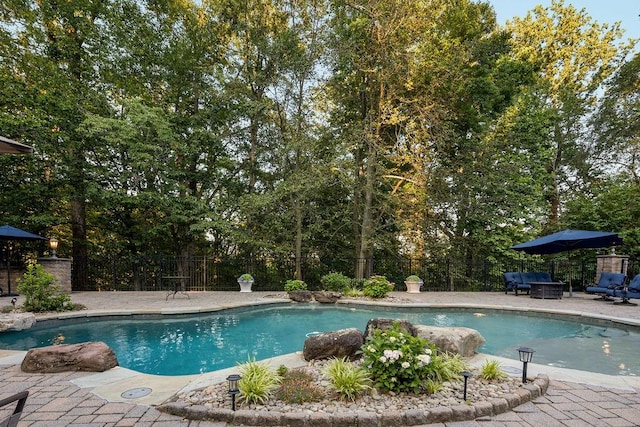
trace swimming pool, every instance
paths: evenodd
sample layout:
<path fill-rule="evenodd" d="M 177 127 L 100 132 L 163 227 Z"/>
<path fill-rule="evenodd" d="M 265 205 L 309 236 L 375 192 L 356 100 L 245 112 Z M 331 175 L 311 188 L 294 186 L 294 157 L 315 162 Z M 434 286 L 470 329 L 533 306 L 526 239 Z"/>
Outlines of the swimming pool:
<path fill-rule="evenodd" d="M 114 319 L 85 318 L 19 332 L 0 333 L 0 349 L 25 350 L 58 342 L 71 343 L 90 341 L 104 341 L 114 350 L 121 366 L 141 372 L 162 375 L 179 375 L 209 372 L 233 366 L 254 357 L 258 360 L 302 350 L 306 334 L 313 332 L 323 332 L 352 327 L 364 330 L 369 319 L 379 317 L 406 319 L 412 323 L 439 326 L 464 326 L 478 330 L 486 340 L 479 352 L 518 360 L 517 348 L 523 346 L 535 348 L 534 363 L 614 375 L 640 375 L 640 360 L 637 356 L 640 340 L 640 333 L 632 328 L 616 327 L 541 316 L 496 310 L 423 308 L 375 308 L 359 306 L 327 305 L 287 305 L 280 306 L 248 307 L 198 315 L 160 316 L 151 318 L 139 316 Z"/>

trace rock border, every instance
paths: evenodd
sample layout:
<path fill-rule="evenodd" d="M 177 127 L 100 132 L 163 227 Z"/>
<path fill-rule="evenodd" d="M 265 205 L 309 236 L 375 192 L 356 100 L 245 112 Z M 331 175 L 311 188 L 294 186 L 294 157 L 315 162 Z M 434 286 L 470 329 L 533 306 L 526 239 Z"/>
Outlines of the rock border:
<path fill-rule="evenodd" d="M 494 398 L 481 402 L 424 410 L 413 409 L 402 412 L 390 412 L 380 415 L 373 413 L 362 411 L 338 413 L 334 414 L 322 413 L 239 410 L 235 411 L 225 408 L 209 408 L 202 405 L 190 405 L 184 402 L 169 402 L 157 407 L 159 411 L 193 420 L 203 420 L 225 422 L 232 425 L 304 427 L 308 426 L 319 427 L 347 427 L 355 425 L 362 427 L 394 427 L 399 425 L 410 426 L 457 421 L 470 421 L 480 418 L 498 415 L 509 411 L 518 406 L 544 395 L 548 389 L 549 379 L 547 375 L 539 374 L 534 380 L 523 385 L 512 393 L 500 398 Z"/>

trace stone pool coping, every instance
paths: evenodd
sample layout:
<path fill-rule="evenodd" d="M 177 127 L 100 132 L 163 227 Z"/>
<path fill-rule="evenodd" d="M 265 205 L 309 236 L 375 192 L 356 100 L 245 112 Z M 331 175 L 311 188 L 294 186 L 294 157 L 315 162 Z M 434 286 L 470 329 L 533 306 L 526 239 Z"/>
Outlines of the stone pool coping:
<path fill-rule="evenodd" d="M 549 377 L 539 373 L 534 380 L 521 385 L 521 387 L 503 397 L 462 405 L 445 406 L 427 410 L 413 409 L 405 411 L 391 411 L 381 415 L 364 411 L 347 412 L 333 414 L 316 412 L 312 413 L 306 412 L 257 411 L 245 409 L 235 411 L 225 408 L 209 408 L 202 405 L 190 405 L 185 402 L 169 402 L 157 407 L 160 411 L 192 420 L 223 422 L 235 425 L 304 427 L 302 426 L 327 427 L 347 427 L 356 425 L 360 427 L 397 426 L 411 426 L 438 423 L 476 420 L 501 414 L 509 411 L 518 406 L 544 395 L 549 385 Z"/>

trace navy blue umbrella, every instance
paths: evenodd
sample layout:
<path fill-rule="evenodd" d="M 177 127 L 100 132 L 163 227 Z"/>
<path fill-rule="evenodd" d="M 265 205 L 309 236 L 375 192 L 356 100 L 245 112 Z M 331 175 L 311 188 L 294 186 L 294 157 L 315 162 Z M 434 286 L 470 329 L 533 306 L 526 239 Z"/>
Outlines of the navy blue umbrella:
<path fill-rule="evenodd" d="M 0 227 L 0 240 L 4 240 L 8 241 L 15 240 L 49 240 L 43 237 L 6 224 Z M 10 251 L 10 246 L 8 246 L 7 255 L 7 293 L 3 294 L 0 288 L 0 296 L 12 296 L 16 295 L 11 292 Z"/>
<path fill-rule="evenodd" d="M 579 249 L 599 248 L 619 245 L 623 243 L 623 239 L 619 237 L 617 233 L 566 229 L 561 231 L 520 244 L 512 246 L 512 249 L 523 251 L 529 254 L 550 254 Z M 572 296 L 572 290 L 571 275 L 570 273 L 569 286 L 569 295 Z"/>
<path fill-rule="evenodd" d="M 550 254 L 577 249 L 590 248 L 600 248 L 620 245 L 624 242 L 617 233 L 567 229 L 546 236 L 513 246 L 512 249 L 523 251 L 529 254 Z"/>

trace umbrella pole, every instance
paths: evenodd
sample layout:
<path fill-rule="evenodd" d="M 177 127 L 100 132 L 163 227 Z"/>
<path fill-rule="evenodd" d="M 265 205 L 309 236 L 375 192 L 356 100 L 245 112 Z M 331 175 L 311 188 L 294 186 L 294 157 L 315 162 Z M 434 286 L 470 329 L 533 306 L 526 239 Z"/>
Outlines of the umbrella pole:
<path fill-rule="evenodd" d="M 570 258 L 570 254 L 568 251 L 569 269 L 569 297 L 572 297 L 572 263 Z"/>

